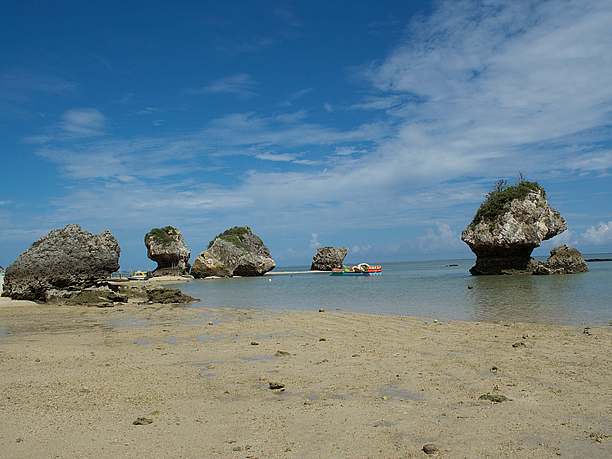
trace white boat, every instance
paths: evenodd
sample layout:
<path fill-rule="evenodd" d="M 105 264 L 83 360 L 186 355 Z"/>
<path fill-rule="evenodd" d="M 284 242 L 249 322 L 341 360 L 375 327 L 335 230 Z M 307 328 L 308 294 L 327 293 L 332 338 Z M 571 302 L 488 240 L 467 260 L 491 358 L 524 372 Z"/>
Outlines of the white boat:
<path fill-rule="evenodd" d="M 147 280 L 149 277 L 148 273 L 144 271 L 135 271 L 132 275 L 127 278 L 130 280 Z"/>

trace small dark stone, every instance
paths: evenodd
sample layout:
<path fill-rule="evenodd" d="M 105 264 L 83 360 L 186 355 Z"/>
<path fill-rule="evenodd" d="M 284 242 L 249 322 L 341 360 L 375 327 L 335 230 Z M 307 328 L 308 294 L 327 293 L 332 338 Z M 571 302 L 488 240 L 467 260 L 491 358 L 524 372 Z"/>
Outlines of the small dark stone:
<path fill-rule="evenodd" d="M 486 400 L 490 401 L 494 403 L 501 403 L 507 401 L 512 401 L 509 398 L 501 394 L 495 394 L 487 393 L 482 395 L 478 398 L 481 400 Z"/>
<path fill-rule="evenodd" d="M 439 450 L 437 446 L 435 444 L 429 443 L 427 444 L 426 444 L 422 447 L 422 451 L 429 455 L 434 454 Z"/>
<path fill-rule="evenodd" d="M 517 342 L 513 344 L 512 345 L 513 348 L 526 347 L 526 344 L 523 342 Z"/>
<path fill-rule="evenodd" d="M 269 389 L 274 390 L 284 389 L 285 385 L 281 383 L 277 382 L 269 382 Z"/>
<path fill-rule="evenodd" d="M 139 417 L 131 424 L 136 425 L 147 425 L 153 423 L 153 420 L 149 418 L 143 417 Z"/>
<path fill-rule="evenodd" d="M 587 335 L 591 335 L 590 327 L 585 327 L 583 331 L 583 334 Z"/>
<path fill-rule="evenodd" d="M 322 313 L 326 311 L 322 308 L 319 308 L 318 312 Z"/>
<path fill-rule="evenodd" d="M 259 344 L 259 342 L 255 341 L 251 341 L 251 342 L 250 344 L 254 346 L 260 345 Z"/>
<path fill-rule="evenodd" d="M 277 353 L 276 351 L 275 356 L 280 357 L 290 356 L 291 354 L 289 352 L 281 350 L 277 350 Z"/>

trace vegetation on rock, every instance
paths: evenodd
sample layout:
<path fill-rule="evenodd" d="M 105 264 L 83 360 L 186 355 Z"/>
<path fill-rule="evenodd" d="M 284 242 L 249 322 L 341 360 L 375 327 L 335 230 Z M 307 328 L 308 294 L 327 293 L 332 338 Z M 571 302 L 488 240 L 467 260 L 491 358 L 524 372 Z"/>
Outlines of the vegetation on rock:
<path fill-rule="evenodd" d="M 504 213 L 508 208 L 511 202 L 516 199 L 523 199 L 529 194 L 533 192 L 541 192 L 544 197 L 546 197 L 545 191 L 542 186 L 535 182 L 528 181 L 521 177 L 515 185 L 509 185 L 504 179 L 497 182 L 494 189 L 488 193 L 487 197 L 477 211 L 471 223 L 474 225 L 482 221 L 488 221 L 493 220 L 498 216 Z"/>
<path fill-rule="evenodd" d="M 154 228 L 149 231 L 145 236 L 145 244 L 148 238 L 154 239 L 158 243 L 164 246 L 170 245 L 175 241 L 174 237 L 178 233 L 177 229 L 172 226 L 167 226 L 162 228 Z"/>
<path fill-rule="evenodd" d="M 209 242 L 208 248 L 212 248 L 211 247 L 216 239 L 220 239 L 233 244 L 238 247 L 244 249 L 248 249 L 243 240 L 243 236 L 251 233 L 251 229 L 249 227 L 245 227 L 235 226 L 223 232 L 216 236 L 213 240 Z"/>

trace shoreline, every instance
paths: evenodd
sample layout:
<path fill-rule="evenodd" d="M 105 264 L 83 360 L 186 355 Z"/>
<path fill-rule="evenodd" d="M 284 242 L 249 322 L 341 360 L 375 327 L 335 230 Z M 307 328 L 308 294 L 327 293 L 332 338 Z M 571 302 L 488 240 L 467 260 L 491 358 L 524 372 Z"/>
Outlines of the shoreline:
<path fill-rule="evenodd" d="M 612 367 L 612 330 L 608 327 L 580 327 L 534 324 L 449 321 L 437 322 L 408 317 L 333 311 L 302 311 L 280 312 L 164 305 L 125 305 L 108 308 L 57 306 L 1 299 L 0 306 L 0 414 L 4 421 L 0 428 L 0 447 L 14 458 L 47 455 L 93 457 L 175 456 L 194 457 L 424 457 L 422 445 L 433 442 L 443 457 L 474 457 L 487 455 L 533 457 L 610 457 L 610 419 Z M 502 395 L 511 400 L 499 403 L 478 399 L 485 394 Z M 285 390 L 270 390 L 269 383 L 283 383 Z M 132 425 L 138 417 L 145 417 L 152 424 Z"/>

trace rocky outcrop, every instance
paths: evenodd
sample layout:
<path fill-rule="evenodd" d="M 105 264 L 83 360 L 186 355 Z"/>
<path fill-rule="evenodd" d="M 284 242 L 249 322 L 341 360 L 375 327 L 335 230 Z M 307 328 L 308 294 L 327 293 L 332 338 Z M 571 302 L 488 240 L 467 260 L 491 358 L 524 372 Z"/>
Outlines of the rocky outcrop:
<path fill-rule="evenodd" d="M 543 242 L 567 230 L 566 222 L 559 213 L 548 205 L 545 192 L 538 184 L 531 182 L 521 182 L 517 185 L 492 191 L 479 209 L 474 219 L 463 232 L 461 237 L 477 256 L 476 264 L 469 270 L 473 275 L 498 274 L 531 273 L 535 267 L 531 257 L 532 251 Z"/>
<path fill-rule="evenodd" d="M 550 255 L 547 261 L 543 263 L 541 262 L 537 263 L 534 267 L 533 273 L 539 275 L 562 274 L 574 274 L 588 271 L 588 266 L 580 251 L 572 247 L 566 245 L 562 245 L 551 250 Z"/>
<path fill-rule="evenodd" d="M 120 248 L 118 242 L 109 231 L 94 235 L 73 224 L 61 229 L 53 230 L 36 242 L 13 263 L 6 269 L 3 295 L 16 299 L 45 301 L 49 290 L 80 290 L 92 286 L 100 279 L 106 278 L 119 269 Z"/>
<path fill-rule="evenodd" d="M 215 276 L 221 277 L 242 276 L 260 276 L 273 269 L 276 265 L 263 241 L 248 227 L 233 227 L 218 235 L 209 245 L 207 249 L 198 256 L 194 262 L 191 273 L 195 278 L 201 278 Z"/>
<path fill-rule="evenodd" d="M 313 258 L 311 266 L 311 270 L 330 271 L 335 268 L 341 269 L 343 266 L 344 260 L 348 252 L 347 248 L 323 247 L 317 249 L 317 251 Z"/>
<path fill-rule="evenodd" d="M 179 275 L 188 274 L 190 268 L 189 261 L 191 252 L 185 243 L 181 232 L 177 229 L 171 226 L 167 226 L 162 228 L 154 228 L 145 235 L 144 241 L 147 248 L 147 256 L 158 264 L 153 274 L 154 276 L 175 275 Z"/>

